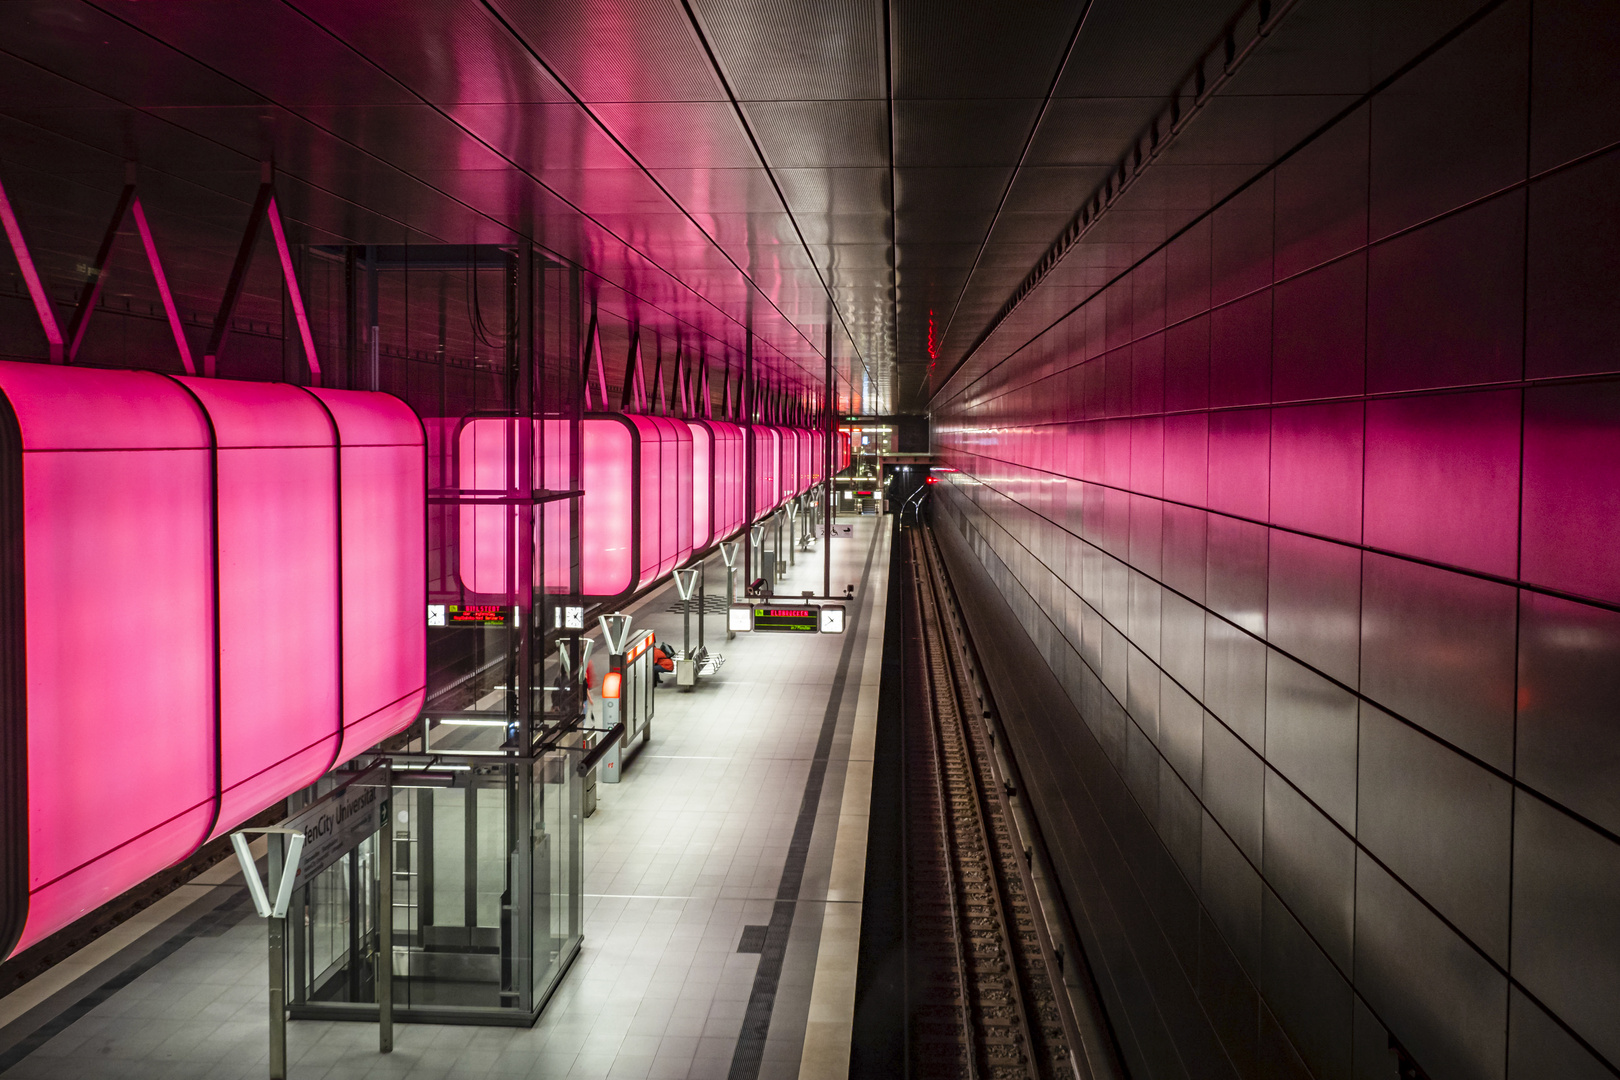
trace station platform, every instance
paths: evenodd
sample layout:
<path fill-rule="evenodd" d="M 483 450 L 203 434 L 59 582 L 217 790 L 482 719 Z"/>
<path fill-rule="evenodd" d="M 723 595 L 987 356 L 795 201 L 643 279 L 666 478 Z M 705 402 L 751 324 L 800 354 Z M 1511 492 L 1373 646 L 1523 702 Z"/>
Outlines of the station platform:
<path fill-rule="evenodd" d="M 301 1080 L 394 1077 L 768 1078 L 845 1076 L 849 1055 L 890 538 L 887 518 L 860 516 L 850 538 L 833 539 L 832 592 L 856 585 L 846 634 L 805 636 L 751 633 L 725 641 L 725 571 L 717 555 L 707 564 L 707 644 L 726 658 L 720 670 L 684 693 L 668 677 L 658 692 L 651 740 L 630 759 L 621 783 L 597 785 L 597 809 L 585 822 L 585 933 L 581 952 L 533 1029 L 410 1024 L 396 1026 L 394 1052 L 380 1054 L 373 1024 L 299 1020 L 288 1025 L 289 1076 Z M 224 862 L 0 1001 L 0 1076 L 12 1080 L 224 1080 L 268 1075 L 266 932 L 232 863 Z M 679 646 L 683 616 L 672 584 L 632 605 L 633 624 Z M 776 586 L 778 596 L 823 589 L 820 548 L 802 554 Z"/>

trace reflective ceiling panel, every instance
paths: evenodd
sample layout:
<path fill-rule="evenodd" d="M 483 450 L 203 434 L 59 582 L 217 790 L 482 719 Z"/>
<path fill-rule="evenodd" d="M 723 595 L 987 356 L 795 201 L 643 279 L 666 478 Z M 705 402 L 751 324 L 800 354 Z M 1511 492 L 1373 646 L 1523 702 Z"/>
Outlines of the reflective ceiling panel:
<path fill-rule="evenodd" d="M 1240 7 L 1197 0 L 1042 0 L 1016 5 L 940 0 L 329 0 L 3 0 L 0 4 L 0 173 L 26 217 L 52 288 L 65 295 L 96 246 L 131 161 L 184 304 L 200 315 L 216 308 L 264 162 L 274 163 L 280 200 L 300 243 L 535 243 L 585 269 L 587 290 L 624 349 L 635 326 L 651 339 L 686 342 L 737 368 L 751 341 L 757 367 L 785 390 L 820 388 L 830 333 L 840 407 L 870 413 L 921 411 L 951 372 L 968 379 L 1130 263 L 1243 169 L 1298 136 L 1385 62 L 1365 45 L 1367 17 L 1355 3 L 1291 17 L 1296 49 L 1276 48 L 1247 68 L 1009 316 L 1006 305 L 1195 59 Z M 1421 37 L 1424 14 L 1405 12 L 1388 33 Z M 1333 65 L 1312 60 L 1339 44 L 1352 55 Z"/>

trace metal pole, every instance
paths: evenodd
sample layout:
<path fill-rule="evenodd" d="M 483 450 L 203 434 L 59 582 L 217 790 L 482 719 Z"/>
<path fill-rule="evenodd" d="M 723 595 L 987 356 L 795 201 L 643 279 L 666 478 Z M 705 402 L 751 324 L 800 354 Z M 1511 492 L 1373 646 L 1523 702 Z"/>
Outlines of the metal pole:
<path fill-rule="evenodd" d="M 705 597 L 706 559 L 699 563 L 698 606 L 698 623 L 699 651 L 703 653 L 706 649 L 704 637 L 704 618 L 706 602 Z"/>
<path fill-rule="evenodd" d="M 285 948 L 287 922 L 285 918 L 272 916 L 268 920 L 269 1080 L 287 1080 L 286 998 Z M 271 833 L 267 838 L 268 860 L 268 879 L 278 890 L 283 871 L 284 836 Z"/>
<path fill-rule="evenodd" d="M 824 400 L 824 430 L 823 465 L 824 488 L 820 518 L 824 556 L 824 581 L 823 596 L 831 596 L 831 522 L 833 486 L 832 475 L 834 428 L 834 410 L 836 403 L 836 395 L 833 383 L 831 300 L 829 296 L 829 315 L 826 326 Z"/>
<path fill-rule="evenodd" d="M 374 979 L 379 1010 L 379 1051 L 389 1054 L 393 1048 L 393 1000 L 392 977 L 393 919 L 393 863 L 394 813 L 392 799 L 391 769 L 385 768 L 384 800 L 381 809 L 379 834 L 378 945 L 376 951 L 376 973 Z"/>
<path fill-rule="evenodd" d="M 745 336 L 744 370 L 741 391 L 743 406 L 745 485 L 745 527 L 752 529 L 757 511 L 755 496 L 757 464 L 756 434 L 753 425 L 753 360 L 752 319 L 752 291 L 748 296 L 747 321 Z M 744 571 L 745 589 L 752 580 L 754 543 L 750 542 L 744 549 Z"/>

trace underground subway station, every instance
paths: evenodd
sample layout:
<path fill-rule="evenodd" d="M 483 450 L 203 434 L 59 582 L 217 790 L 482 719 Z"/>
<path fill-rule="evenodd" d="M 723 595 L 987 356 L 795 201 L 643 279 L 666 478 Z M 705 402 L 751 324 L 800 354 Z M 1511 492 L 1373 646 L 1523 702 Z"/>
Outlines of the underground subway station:
<path fill-rule="evenodd" d="M 400 0 L 0 0 L 0 1080 L 834 1080 L 1604 1080 L 1620 1073 L 1620 8 L 1593 0 Z"/>

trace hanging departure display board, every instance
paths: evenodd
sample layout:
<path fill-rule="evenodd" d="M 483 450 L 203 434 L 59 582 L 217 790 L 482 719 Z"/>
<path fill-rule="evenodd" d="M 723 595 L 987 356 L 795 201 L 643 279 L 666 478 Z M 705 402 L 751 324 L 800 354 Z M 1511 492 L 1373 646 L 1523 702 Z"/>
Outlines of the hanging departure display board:
<path fill-rule="evenodd" d="M 428 626 L 505 626 L 508 621 L 508 609 L 500 605 L 428 605 Z"/>
<path fill-rule="evenodd" d="M 819 608 L 812 606 L 796 608 L 776 607 L 755 607 L 753 611 L 753 631 L 804 633 L 814 634 L 819 632 Z"/>

